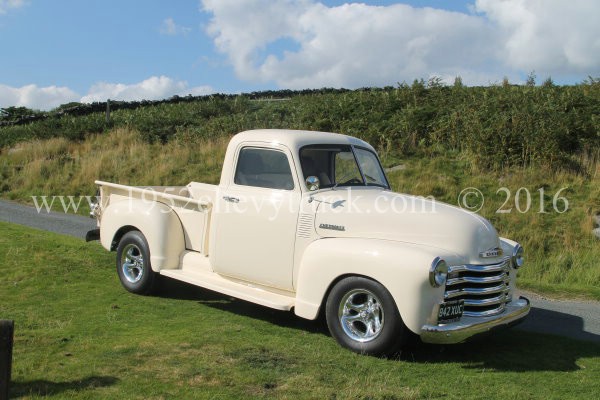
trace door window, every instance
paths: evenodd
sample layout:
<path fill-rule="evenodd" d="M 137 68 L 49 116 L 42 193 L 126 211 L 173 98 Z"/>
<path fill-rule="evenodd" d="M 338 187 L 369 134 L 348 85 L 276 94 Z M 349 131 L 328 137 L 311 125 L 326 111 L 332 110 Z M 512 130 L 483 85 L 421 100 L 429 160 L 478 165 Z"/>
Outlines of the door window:
<path fill-rule="evenodd" d="M 294 184 L 289 162 L 287 156 L 281 151 L 269 149 L 249 147 L 245 147 L 240 150 L 234 181 L 238 185 L 252 186 L 265 188 L 276 189 L 291 190 L 294 188 Z"/>

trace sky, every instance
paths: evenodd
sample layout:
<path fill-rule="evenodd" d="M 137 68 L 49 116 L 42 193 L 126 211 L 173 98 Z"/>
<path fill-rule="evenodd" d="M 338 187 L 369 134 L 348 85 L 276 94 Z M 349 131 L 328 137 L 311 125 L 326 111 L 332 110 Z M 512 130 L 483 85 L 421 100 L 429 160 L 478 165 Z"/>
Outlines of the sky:
<path fill-rule="evenodd" d="M 533 71 L 539 83 L 550 76 L 556 84 L 577 84 L 590 77 L 600 78 L 600 0 L 413 0 L 409 1 L 279 0 L 0 0 L 0 108 L 18 105 L 46 111 L 68 102 L 157 99 L 186 94 L 235 93 L 282 89 L 382 87 L 437 76 L 450 85 L 458 75 L 466 85 L 494 85 L 506 78 L 512 83 L 523 83 Z"/>

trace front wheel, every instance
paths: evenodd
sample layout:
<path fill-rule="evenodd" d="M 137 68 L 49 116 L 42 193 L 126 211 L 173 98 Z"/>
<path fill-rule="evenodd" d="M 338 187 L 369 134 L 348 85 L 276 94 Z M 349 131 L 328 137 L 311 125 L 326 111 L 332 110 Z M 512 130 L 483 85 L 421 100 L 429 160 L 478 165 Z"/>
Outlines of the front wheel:
<path fill-rule="evenodd" d="M 329 294 L 326 305 L 326 318 L 328 327 L 332 336 L 337 340 L 339 344 L 357 353 L 377 356 L 391 355 L 398 351 L 403 342 L 405 334 L 405 328 L 392 296 L 384 286 L 372 280 L 361 277 L 350 277 L 342 280 L 335 285 Z"/>
<path fill-rule="evenodd" d="M 119 243 L 117 250 L 116 267 L 119 278 L 122 284 L 128 291 L 138 294 L 150 294 L 155 290 L 158 279 L 156 274 L 151 268 L 149 247 L 143 234 L 138 231 L 130 231 L 123 236 Z"/>

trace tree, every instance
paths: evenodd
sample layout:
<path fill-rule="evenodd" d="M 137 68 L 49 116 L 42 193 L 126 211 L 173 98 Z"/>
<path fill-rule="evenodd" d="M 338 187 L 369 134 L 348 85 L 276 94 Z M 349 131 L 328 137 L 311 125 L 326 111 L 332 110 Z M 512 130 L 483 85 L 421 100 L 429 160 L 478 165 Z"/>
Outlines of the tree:
<path fill-rule="evenodd" d="M 434 76 L 430 77 L 427 83 L 427 88 L 436 88 L 443 87 L 444 85 L 443 79 L 441 77 L 437 76 Z"/>
<path fill-rule="evenodd" d="M 552 87 L 554 86 L 554 82 L 550 76 L 542 83 L 543 88 L 544 87 Z"/>
<path fill-rule="evenodd" d="M 534 70 L 528 74 L 526 82 L 526 86 L 532 87 L 535 86 L 536 80 L 536 75 Z"/>

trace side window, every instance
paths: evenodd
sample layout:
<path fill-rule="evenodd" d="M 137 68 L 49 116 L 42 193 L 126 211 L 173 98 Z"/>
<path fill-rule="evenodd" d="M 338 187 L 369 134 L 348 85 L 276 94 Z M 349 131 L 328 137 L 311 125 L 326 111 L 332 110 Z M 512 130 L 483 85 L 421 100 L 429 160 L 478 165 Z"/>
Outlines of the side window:
<path fill-rule="evenodd" d="M 287 156 L 282 151 L 260 148 L 247 147 L 240 150 L 234 180 L 235 184 L 249 186 L 276 189 L 292 190 L 294 185 L 291 171 Z"/>

